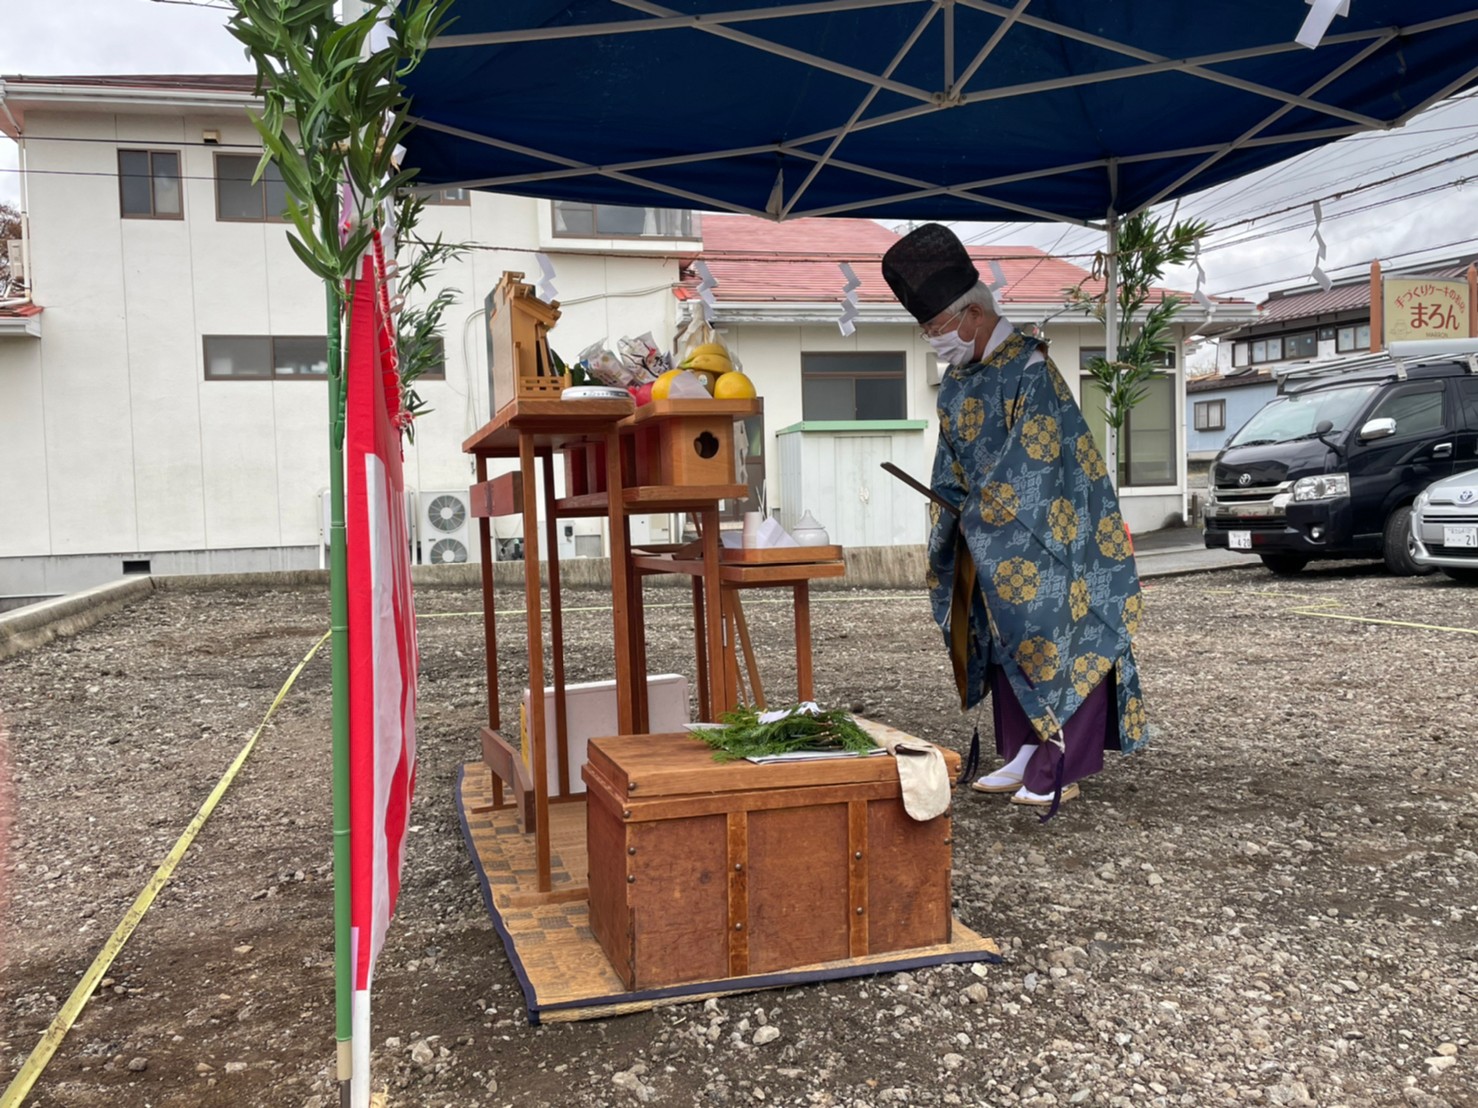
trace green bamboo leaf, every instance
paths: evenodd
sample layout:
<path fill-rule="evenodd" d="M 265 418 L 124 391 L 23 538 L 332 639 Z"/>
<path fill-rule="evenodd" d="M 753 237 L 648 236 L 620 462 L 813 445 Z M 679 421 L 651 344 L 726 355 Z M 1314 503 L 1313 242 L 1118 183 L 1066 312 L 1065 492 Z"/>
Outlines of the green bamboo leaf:
<path fill-rule="evenodd" d="M 332 267 L 325 265 L 314 253 L 311 249 L 289 231 L 286 236 L 290 245 L 301 261 L 311 270 L 326 281 L 335 279 L 335 274 Z"/>

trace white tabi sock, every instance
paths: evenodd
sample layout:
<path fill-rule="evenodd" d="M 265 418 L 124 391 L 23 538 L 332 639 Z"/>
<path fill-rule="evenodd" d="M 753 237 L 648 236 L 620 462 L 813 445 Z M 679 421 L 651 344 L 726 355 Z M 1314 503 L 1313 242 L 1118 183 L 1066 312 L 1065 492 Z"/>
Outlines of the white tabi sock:
<path fill-rule="evenodd" d="M 1038 744 L 1024 744 L 1013 759 L 1004 766 L 979 779 L 977 783 L 984 787 L 1000 787 L 1010 785 L 1019 785 L 1024 779 L 1025 767 L 1038 748 Z"/>

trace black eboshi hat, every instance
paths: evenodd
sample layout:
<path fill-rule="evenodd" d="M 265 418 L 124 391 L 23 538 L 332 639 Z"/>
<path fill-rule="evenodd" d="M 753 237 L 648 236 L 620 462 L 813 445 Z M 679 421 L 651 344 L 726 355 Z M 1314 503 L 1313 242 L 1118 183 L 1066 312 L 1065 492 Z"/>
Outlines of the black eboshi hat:
<path fill-rule="evenodd" d="M 964 246 L 952 231 L 937 223 L 930 223 L 919 227 L 894 244 L 883 256 L 881 267 L 883 276 L 899 301 L 922 325 L 938 315 L 979 281 L 979 273 Z"/>

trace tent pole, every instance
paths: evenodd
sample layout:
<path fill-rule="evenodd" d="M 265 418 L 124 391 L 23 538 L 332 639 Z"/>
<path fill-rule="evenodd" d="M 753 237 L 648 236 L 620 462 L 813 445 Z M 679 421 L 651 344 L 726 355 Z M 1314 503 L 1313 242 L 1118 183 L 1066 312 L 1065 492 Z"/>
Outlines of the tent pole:
<path fill-rule="evenodd" d="M 1107 243 L 1106 250 L 1104 320 L 1105 326 L 1105 358 L 1112 363 L 1119 362 L 1119 344 L 1118 261 L 1119 222 L 1117 214 L 1111 211 L 1107 223 Z M 1106 425 L 1105 442 L 1105 460 L 1110 480 L 1114 487 L 1118 488 L 1118 474 L 1119 432 L 1110 422 Z"/>

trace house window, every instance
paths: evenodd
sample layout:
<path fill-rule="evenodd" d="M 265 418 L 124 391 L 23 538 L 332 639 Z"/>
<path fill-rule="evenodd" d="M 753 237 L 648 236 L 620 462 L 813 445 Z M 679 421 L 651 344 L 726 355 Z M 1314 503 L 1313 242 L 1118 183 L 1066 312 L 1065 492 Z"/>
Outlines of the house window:
<path fill-rule="evenodd" d="M 802 353 L 802 419 L 809 421 L 884 420 L 906 418 L 906 354 L 902 352 L 869 352 L 865 353 Z"/>
<path fill-rule="evenodd" d="M 1194 403 L 1194 426 L 1197 431 L 1217 431 L 1225 429 L 1225 399 L 1199 401 Z"/>
<path fill-rule="evenodd" d="M 1250 345 L 1246 340 L 1233 343 L 1232 352 L 1232 364 L 1233 368 L 1245 367 L 1249 365 Z"/>
<path fill-rule="evenodd" d="M 205 379 L 215 380 L 321 379 L 327 374 L 327 341 L 325 337 L 303 336 L 278 337 L 260 336 L 205 336 L 203 340 Z"/>
<path fill-rule="evenodd" d="M 183 219 L 180 168 L 180 156 L 177 152 L 148 150 L 120 149 L 118 153 L 120 204 L 122 218 Z"/>
<path fill-rule="evenodd" d="M 684 210 L 593 204 L 557 200 L 552 203 L 555 236 L 612 238 L 617 237 L 695 238 L 697 234 L 692 213 Z"/>
<path fill-rule="evenodd" d="M 470 206 L 470 190 L 459 188 L 445 188 L 422 193 L 420 197 L 426 205 L 463 206 Z"/>
<path fill-rule="evenodd" d="M 1336 352 L 1343 353 L 1370 350 L 1370 327 L 1367 323 L 1340 326 L 1336 333 Z"/>
<path fill-rule="evenodd" d="M 1118 482 L 1119 487 L 1175 485 L 1176 481 L 1176 429 L 1174 378 L 1169 373 L 1148 379 L 1144 398 L 1127 413 L 1124 427 L 1119 437 Z M 1087 372 L 1089 362 L 1104 355 L 1103 349 L 1084 348 L 1080 354 L 1082 408 L 1087 421 L 1101 448 L 1107 439 L 1106 397 L 1096 378 Z M 1173 353 L 1167 360 L 1167 367 L 1174 369 Z"/>
<path fill-rule="evenodd" d="M 217 153 L 215 161 L 216 171 L 216 201 L 218 221 L 282 222 L 287 204 L 286 188 L 276 164 L 268 163 L 260 179 L 252 182 L 260 159 L 256 156 Z"/>
<path fill-rule="evenodd" d="M 1283 355 L 1285 359 L 1316 357 L 1317 353 L 1317 333 L 1312 331 L 1297 333 L 1283 336 Z"/>

